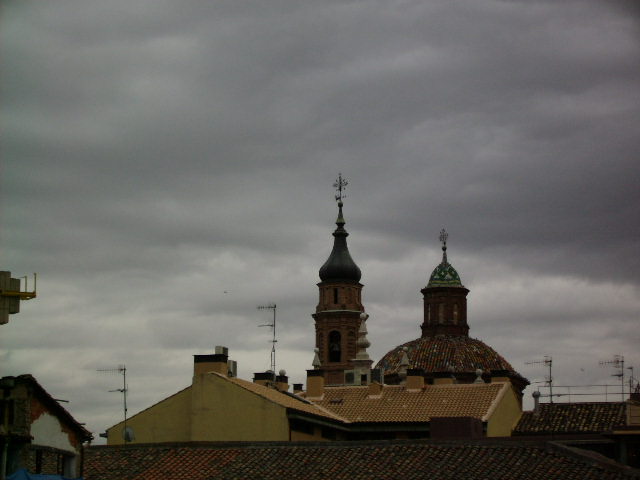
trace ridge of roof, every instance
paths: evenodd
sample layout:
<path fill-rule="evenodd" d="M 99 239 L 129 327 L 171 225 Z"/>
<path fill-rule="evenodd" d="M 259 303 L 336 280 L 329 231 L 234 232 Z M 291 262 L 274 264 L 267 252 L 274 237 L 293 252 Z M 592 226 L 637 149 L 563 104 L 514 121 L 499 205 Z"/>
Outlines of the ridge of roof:
<path fill-rule="evenodd" d="M 492 382 L 495 384 L 502 384 L 503 386 L 494 399 L 485 415 L 482 419 L 483 422 L 488 420 L 491 416 L 504 396 L 508 390 L 509 383 L 505 382 Z"/>
<path fill-rule="evenodd" d="M 282 392 L 259 384 L 235 377 L 230 377 L 214 372 L 209 373 L 214 375 L 252 393 L 275 403 L 285 408 L 290 409 L 309 414 L 327 418 L 348 424 L 348 420 L 327 409 L 321 407 L 314 402 L 308 403 L 294 396 L 286 395 Z"/>

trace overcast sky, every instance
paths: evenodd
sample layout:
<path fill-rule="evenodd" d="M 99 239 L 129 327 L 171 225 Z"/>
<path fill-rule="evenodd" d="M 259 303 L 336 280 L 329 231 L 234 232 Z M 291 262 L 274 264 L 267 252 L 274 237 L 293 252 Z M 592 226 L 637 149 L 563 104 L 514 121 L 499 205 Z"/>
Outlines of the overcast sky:
<path fill-rule="evenodd" d="M 121 386 L 121 377 L 95 371 L 127 364 L 130 416 L 191 383 L 193 354 L 211 353 L 215 345 L 227 345 L 243 379 L 270 367 L 268 314 L 256 306 L 277 303 L 277 367 L 286 369 L 292 382 L 303 382 L 313 356 L 318 270 L 331 251 L 337 211 L 332 184 L 340 171 L 349 181 L 344 210 L 352 256 L 361 269 L 372 359 L 421 334 L 423 288 L 441 255 L 438 233 L 443 226 L 449 231 L 448 256 L 468 289 L 470 335 L 491 345 L 532 382 L 544 380 L 544 366 L 524 364 L 552 355 L 555 384 L 617 383 L 616 370 L 598 365 L 620 354 L 640 372 L 640 279 L 640 12 L 633 1 L 366 0 L 182 1 L 156 0 L 58 1 L 5 0 L 0 9 L 0 189 L 0 268 L 18 276 L 38 272 L 38 295 L 0 327 L 0 376 L 30 373 L 96 435 L 122 419 L 121 394 L 107 392 Z"/>

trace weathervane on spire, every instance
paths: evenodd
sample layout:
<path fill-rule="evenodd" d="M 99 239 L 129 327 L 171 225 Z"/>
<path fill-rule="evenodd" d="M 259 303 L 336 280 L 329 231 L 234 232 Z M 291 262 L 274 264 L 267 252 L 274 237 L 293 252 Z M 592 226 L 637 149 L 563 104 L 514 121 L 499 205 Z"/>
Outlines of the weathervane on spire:
<path fill-rule="evenodd" d="M 336 181 L 333 185 L 333 186 L 337 191 L 338 192 L 335 196 L 336 201 L 337 201 L 342 204 L 342 200 L 345 196 L 343 192 L 343 191 L 346 187 L 348 185 L 348 181 L 346 181 L 342 176 L 340 172 L 339 175 Z"/>
<path fill-rule="evenodd" d="M 446 250 L 446 243 L 448 236 L 448 234 L 444 228 L 440 231 L 440 235 L 439 238 L 440 240 L 443 244 L 443 250 Z"/>
<path fill-rule="evenodd" d="M 444 264 L 448 263 L 446 253 L 447 248 L 446 243 L 447 242 L 448 234 L 444 228 L 440 231 L 440 235 L 439 238 L 442 244 L 443 257 L 442 262 Z"/>

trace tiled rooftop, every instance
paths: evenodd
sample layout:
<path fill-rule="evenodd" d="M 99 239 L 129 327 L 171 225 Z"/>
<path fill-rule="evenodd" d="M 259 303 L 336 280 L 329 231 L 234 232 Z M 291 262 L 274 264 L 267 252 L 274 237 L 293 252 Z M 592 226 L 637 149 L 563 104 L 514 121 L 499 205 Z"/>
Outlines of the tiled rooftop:
<path fill-rule="evenodd" d="M 325 387 L 323 399 L 310 399 L 316 404 L 352 422 L 428 422 L 431 417 L 473 417 L 485 420 L 493 404 L 509 385 L 505 383 L 476 384 L 429 385 L 419 390 L 408 390 L 402 385 L 384 385 L 380 395 L 370 397 L 368 386 Z"/>
<path fill-rule="evenodd" d="M 531 411 L 524 412 L 514 431 L 515 435 L 546 434 L 596 433 L 612 430 L 615 427 L 625 425 L 625 404 L 621 402 L 596 402 L 592 403 L 566 403 L 540 404 L 539 413 L 535 413 Z"/>
<path fill-rule="evenodd" d="M 339 480 L 390 479 L 414 480 L 477 479 L 508 480 L 531 479 L 593 480 L 620 480 L 631 477 L 622 471 L 605 469 L 600 462 L 589 462 L 526 443 L 495 444 L 481 443 L 456 444 L 415 442 L 392 443 L 376 442 L 354 444 L 349 442 L 318 444 L 220 444 L 171 445 L 112 447 L 91 447 L 86 450 L 84 465 L 84 480 L 155 480 L 160 479 L 193 480 L 221 480 L 244 479 L 279 480 L 291 478 L 303 478 L 307 480 Z"/>
<path fill-rule="evenodd" d="M 400 367 L 403 349 L 406 347 L 411 368 L 420 368 L 428 372 L 446 372 L 452 370 L 456 372 L 474 372 L 479 368 L 486 372 L 493 370 L 504 370 L 515 373 L 513 367 L 500 355 L 482 341 L 465 336 L 439 336 L 433 337 L 419 338 L 398 346 L 383 356 L 376 366 L 378 368 L 384 368 L 387 374 L 396 373 Z"/>
<path fill-rule="evenodd" d="M 314 415 L 342 422 L 344 419 L 340 417 L 333 412 L 326 410 L 322 406 L 314 404 L 292 394 L 283 393 L 272 388 L 237 378 L 231 378 L 215 373 L 210 373 L 228 381 L 242 388 L 260 396 L 268 400 L 287 408 Z"/>

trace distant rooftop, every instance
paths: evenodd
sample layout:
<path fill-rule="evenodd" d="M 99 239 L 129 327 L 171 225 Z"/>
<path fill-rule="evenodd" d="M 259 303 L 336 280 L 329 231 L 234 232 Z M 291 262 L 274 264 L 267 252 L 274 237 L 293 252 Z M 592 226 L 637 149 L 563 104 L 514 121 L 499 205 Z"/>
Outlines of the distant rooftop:
<path fill-rule="evenodd" d="M 404 385 L 385 385 L 381 390 L 379 395 L 370 395 L 368 387 L 353 386 L 335 387 L 325 387 L 322 399 L 312 399 L 314 403 L 352 422 L 429 422 L 432 417 L 473 417 L 485 421 L 499 398 L 509 387 L 507 383 L 474 384 L 430 385 L 418 390 L 408 390 Z"/>
<path fill-rule="evenodd" d="M 84 480 L 143 480 L 161 478 L 179 478 L 183 480 L 220 479 L 244 479 L 281 480 L 285 478 L 303 478 L 307 480 L 392 480 L 432 480 L 481 478 L 518 480 L 523 479 L 604 480 L 620 480 L 637 477 L 637 470 L 616 466 L 596 456 L 568 455 L 560 445 L 510 441 L 506 442 L 366 442 L 209 444 L 130 445 L 125 447 L 91 447 L 85 450 Z"/>
<path fill-rule="evenodd" d="M 584 403 L 569 403 L 539 404 L 539 412 L 530 411 L 524 412 L 514 431 L 514 435 L 549 434 L 598 433 L 609 431 L 617 427 L 624 426 L 626 422 L 625 402 L 586 402 Z"/>

